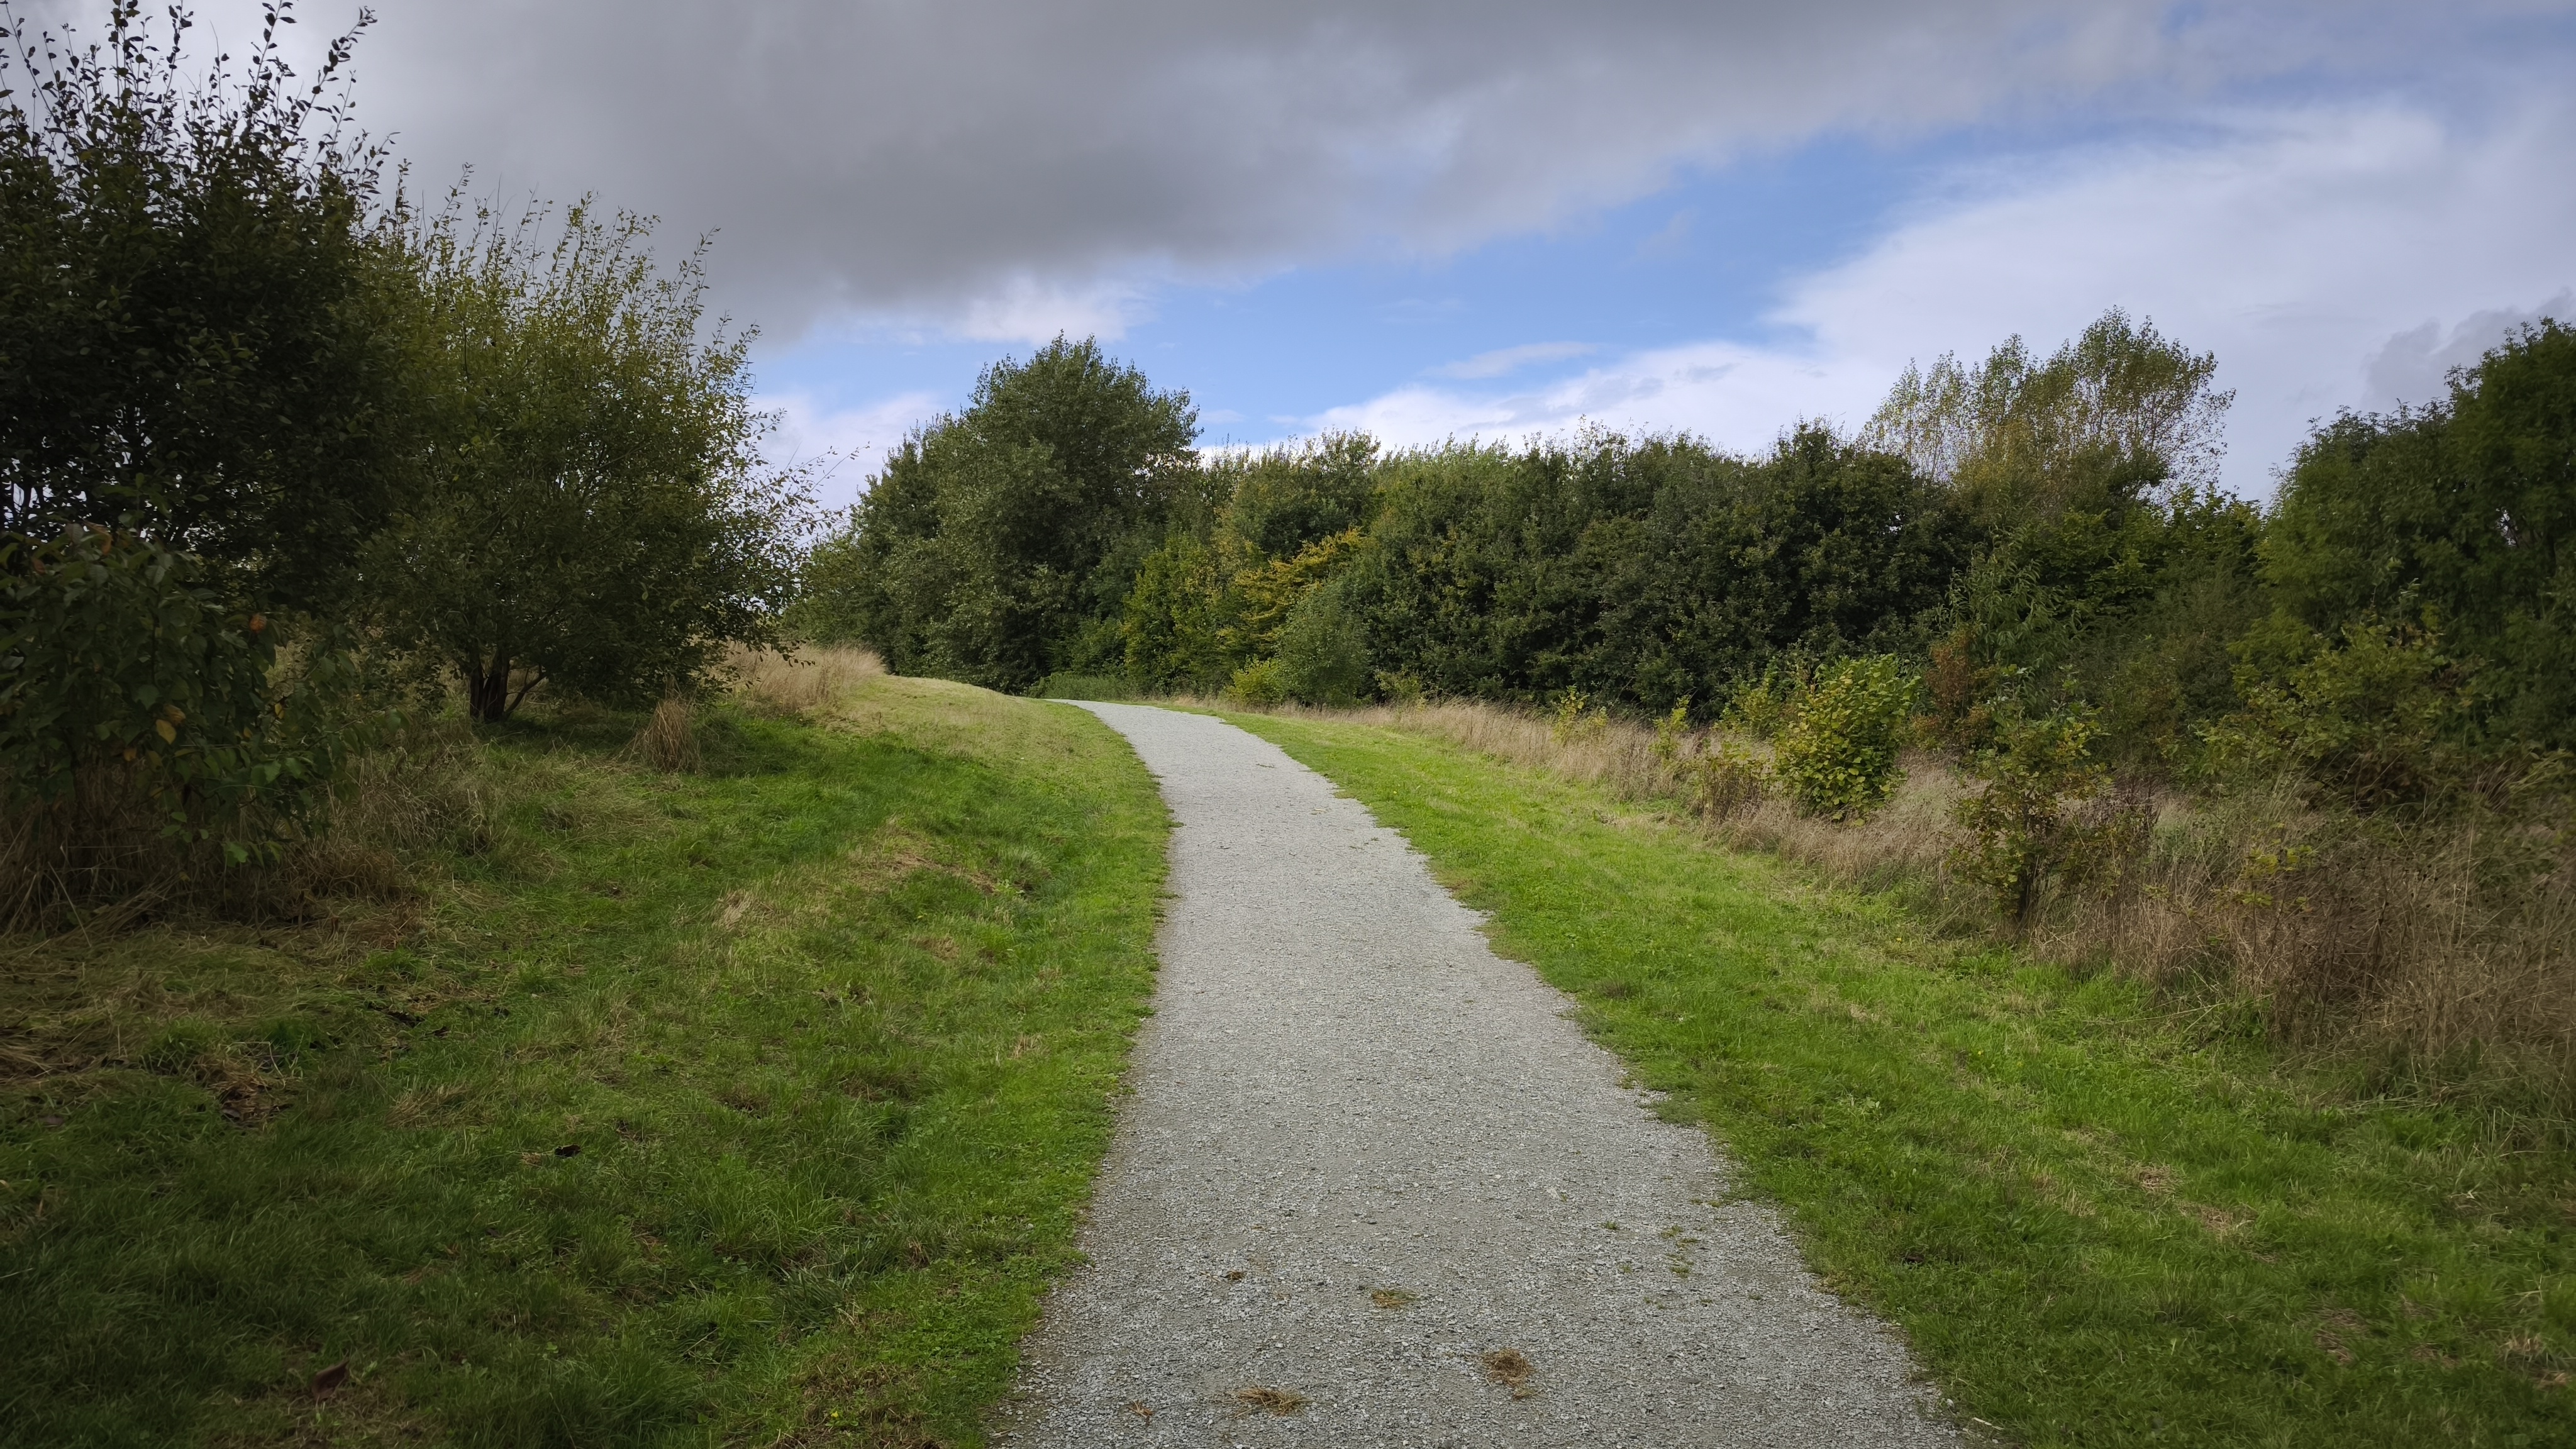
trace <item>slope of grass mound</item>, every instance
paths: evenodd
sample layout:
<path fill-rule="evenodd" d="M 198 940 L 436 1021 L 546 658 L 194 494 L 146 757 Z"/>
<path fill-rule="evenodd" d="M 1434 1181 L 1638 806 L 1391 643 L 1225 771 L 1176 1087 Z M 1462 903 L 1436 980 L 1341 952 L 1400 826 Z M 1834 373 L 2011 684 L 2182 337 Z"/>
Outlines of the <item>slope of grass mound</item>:
<path fill-rule="evenodd" d="M 475 765 L 487 823 L 413 863 L 425 887 L 290 927 L 183 926 L 14 946 L 0 978 L 0 1284 L 0 1441 L 24 1443 L 448 1442 L 490 1444 L 973 1441 L 1049 1278 L 1067 1264 L 1131 1031 L 1145 1009 L 1166 822 L 1151 781 L 1119 740 L 1080 712 L 945 684 L 877 677 L 761 714 L 729 708 L 700 723 L 700 773 L 661 774 L 629 746 L 637 719 L 568 713 L 503 732 Z"/>

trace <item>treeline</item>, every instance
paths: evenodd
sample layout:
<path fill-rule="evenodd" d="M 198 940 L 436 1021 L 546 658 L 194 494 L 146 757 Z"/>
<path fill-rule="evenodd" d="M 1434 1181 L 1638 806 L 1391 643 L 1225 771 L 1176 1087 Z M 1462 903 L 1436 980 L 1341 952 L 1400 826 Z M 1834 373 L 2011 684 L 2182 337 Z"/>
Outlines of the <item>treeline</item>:
<path fill-rule="evenodd" d="M 868 642 L 895 667 L 1014 690 L 1115 687 L 1331 703 L 1437 695 L 1533 703 L 1576 697 L 1647 715 L 1705 719 L 1796 689 L 1838 661 L 1887 656 L 1905 664 L 1916 736 L 1967 753 L 1994 745 L 2001 722 L 2083 710 L 2088 752 L 2128 777 L 2190 782 L 2249 767 L 2298 769 L 2359 805 L 2418 799 L 2576 746 L 2576 333 L 2554 322 L 2521 332 L 2424 407 L 2328 422 L 2289 461 L 2270 509 L 2229 496 L 2215 482 L 2227 393 L 2214 389 L 2215 361 L 2114 311 L 2052 355 L 2010 342 L 1977 364 L 1948 357 L 1904 377 L 1857 437 L 1801 425 L 1761 457 L 1736 457 L 1689 438 L 1591 433 L 1557 441 L 1390 452 L 1354 435 L 1249 455 L 1196 456 L 1190 402 L 1078 342 L 988 369 L 966 409 L 922 427 L 892 458 L 847 525 L 813 553 L 800 618 L 813 633 Z"/>
<path fill-rule="evenodd" d="M 741 335 L 705 325 L 697 260 L 658 265 L 644 221 L 582 205 L 505 217 L 461 201 L 423 206 L 350 120 L 343 77 L 356 31 L 333 43 L 317 77 L 298 78 L 275 45 L 278 13 L 241 66 L 199 77 L 183 57 L 184 9 L 157 29 L 122 0 L 95 46 L 11 27 L 0 64 L 0 528 L 0 925 L 134 888 L 147 860 L 166 880 L 193 851 L 242 861 L 271 856 L 323 807 L 340 760 L 451 688 L 477 720 L 500 721 L 540 686 L 614 703 L 645 703 L 696 686 L 729 643 L 771 641 L 795 584 L 806 504 L 799 480 L 762 464 Z"/>

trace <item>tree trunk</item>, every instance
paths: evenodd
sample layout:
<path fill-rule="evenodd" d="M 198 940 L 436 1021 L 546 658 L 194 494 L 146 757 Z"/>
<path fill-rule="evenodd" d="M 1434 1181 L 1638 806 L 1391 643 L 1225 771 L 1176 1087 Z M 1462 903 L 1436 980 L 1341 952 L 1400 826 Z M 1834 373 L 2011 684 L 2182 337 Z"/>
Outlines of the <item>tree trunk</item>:
<path fill-rule="evenodd" d="M 487 666 L 478 658 L 468 662 L 465 672 L 470 717 L 481 723 L 499 723 L 507 717 L 512 703 L 509 690 L 511 663 L 506 654 L 497 654 Z"/>

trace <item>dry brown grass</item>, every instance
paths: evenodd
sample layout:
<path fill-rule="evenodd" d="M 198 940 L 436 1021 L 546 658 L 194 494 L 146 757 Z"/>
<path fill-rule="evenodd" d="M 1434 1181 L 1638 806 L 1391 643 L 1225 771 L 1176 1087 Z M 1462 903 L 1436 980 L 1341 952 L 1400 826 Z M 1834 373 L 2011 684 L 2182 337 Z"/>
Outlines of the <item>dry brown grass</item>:
<path fill-rule="evenodd" d="M 665 773 L 695 773 L 702 765 L 702 755 L 695 724 L 696 706 L 686 698 L 674 694 L 661 700 L 628 745 L 629 753 L 650 768 Z"/>
<path fill-rule="evenodd" d="M 2205 984 L 2260 1004 L 2276 1032 L 2297 1041 L 2382 1042 L 2424 1059 L 2485 1054 L 2484 1070 L 2537 1076 L 2554 1098 L 2576 1090 L 2576 830 L 2546 808 L 2503 814 L 2473 808 L 2421 821 L 2367 820 L 2311 808 L 2287 782 L 2213 798 L 2159 795 L 2149 848 L 2116 894 L 2045 894 L 2021 942 L 2041 957 L 2081 965 L 2105 964 L 2161 985 Z M 1954 805 L 1973 787 L 1936 755 L 1908 755 L 1904 782 L 1883 808 L 1851 825 L 1801 815 L 1774 792 L 1715 812 L 1695 803 L 1691 759 L 1721 742 L 1702 734 L 1674 758 L 1659 756 L 1651 729 L 1618 720 L 1570 731 L 1540 715 L 1473 701 L 1340 711 L 1280 710 L 1394 728 L 1589 785 L 1691 822 L 1722 844 L 1780 854 L 1864 889 L 1898 891 L 1949 930 L 2000 930 L 1982 893 L 1950 871 Z"/>
<path fill-rule="evenodd" d="M 71 789 L 59 799 L 15 809 L 0 817 L 0 931 L 76 928 L 107 932 L 145 916 L 184 890 L 188 878 L 203 874 L 220 860 L 212 851 L 182 847 L 165 837 L 160 815 L 140 785 L 139 773 L 111 763 L 76 773 Z"/>
<path fill-rule="evenodd" d="M 1288 1416 L 1300 1412 L 1309 1402 L 1306 1396 L 1293 1390 L 1267 1386 L 1253 1386 L 1237 1390 L 1233 1396 L 1237 1406 L 1236 1413 L 1238 1417 L 1261 1413 L 1277 1416 Z"/>
<path fill-rule="evenodd" d="M 1530 1383 L 1535 1376 L 1535 1366 L 1521 1351 L 1511 1348 L 1501 1348 L 1484 1353 L 1479 1359 L 1490 1380 L 1509 1389 L 1515 1399 L 1530 1397 L 1533 1390 Z"/>
<path fill-rule="evenodd" d="M 410 860 L 441 846 L 472 855 L 489 848 L 496 837 L 501 800 L 483 744 L 463 720 L 445 719 L 417 724 L 389 744 L 351 759 L 345 764 L 327 813 L 314 830 L 288 849 L 278 883 L 285 899 L 308 903 L 332 899 L 395 900 L 418 893 Z"/>
<path fill-rule="evenodd" d="M 862 648 L 805 646 L 786 653 L 738 648 L 729 655 L 724 670 L 737 697 L 749 708 L 780 717 L 802 716 L 829 707 L 869 679 L 885 676 L 883 664 L 875 654 Z"/>

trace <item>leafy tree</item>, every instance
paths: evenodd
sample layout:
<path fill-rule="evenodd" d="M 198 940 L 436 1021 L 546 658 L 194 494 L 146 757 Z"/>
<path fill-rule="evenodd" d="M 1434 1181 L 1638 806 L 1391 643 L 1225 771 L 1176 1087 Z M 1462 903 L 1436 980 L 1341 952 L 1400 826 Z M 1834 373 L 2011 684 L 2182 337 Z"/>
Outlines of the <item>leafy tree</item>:
<path fill-rule="evenodd" d="M 2576 748 L 2576 329 L 2551 320 L 2519 334 L 2453 381 L 2448 399 L 2388 417 L 2342 415 L 2319 430 L 2302 449 L 2287 476 L 2262 554 L 2264 574 L 2287 617 L 2324 640 L 2383 618 L 2439 629 L 2447 654 L 2483 663 L 2481 682 L 2493 704 L 2479 716 L 2462 716 L 2455 728 L 2483 726 L 2498 739 Z"/>
<path fill-rule="evenodd" d="M 1573 687 L 1593 696 L 1660 710 L 1679 697 L 1720 698 L 1786 648 L 1824 655 L 1903 646 L 1918 614 L 1939 602 L 1967 541 L 1943 498 L 1900 459 L 1807 428 L 1790 436 L 1766 459 L 1733 459 L 1686 438 L 1632 441 L 1606 433 L 1526 449 L 1456 448 L 1388 463 L 1368 546 L 1351 565 L 1350 601 L 1369 623 L 1372 653 L 1382 666 L 1450 694 L 1535 700 Z"/>
<path fill-rule="evenodd" d="M 402 481 L 408 435 L 382 218 L 373 211 L 379 153 L 345 131 L 344 98 L 332 97 L 357 32 L 335 39 L 315 80 L 301 84 L 274 43 L 287 8 L 274 6 L 244 67 L 218 59 L 200 76 L 182 52 L 189 16 L 175 6 L 158 38 L 131 0 L 110 6 L 103 42 L 86 46 L 12 22 L 0 31 L 0 790 L 28 882 L 51 881 L 54 899 L 0 902 L 9 915 L 135 886 L 137 863 L 217 841 L 234 861 L 265 853 L 308 807 L 351 730 L 349 659 L 320 627 L 352 597 L 358 550 L 380 526 Z M 279 667 L 289 618 L 303 626 L 293 669 Z"/>
<path fill-rule="evenodd" d="M 2253 549 L 2263 526 L 2257 511 L 2216 488 L 2223 418 L 2233 395 L 2215 388 L 2216 362 L 2113 310 L 2045 359 L 2012 338 L 1972 369 L 1945 355 L 1927 371 L 1908 368 L 1866 432 L 1948 489 L 1979 541 L 1939 620 L 1946 641 L 1932 691 L 1934 733 L 1974 749 L 1997 692 L 2019 695 L 2041 715 L 2064 690 L 2115 702 L 2095 723 L 2104 753 L 2133 769 L 2168 770 L 2196 743 L 2195 727 L 2236 707 L 2228 642 L 2258 614 Z M 1978 698 L 1965 697 L 1953 686 L 1973 676 L 1986 682 Z"/>
<path fill-rule="evenodd" d="M 1865 432 L 1866 440 L 1908 458 L 1925 475 L 1954 487 L 1988 530 L 2000 532 L 2034 516 L 2050 517 L 2175 485 L 2209 486 L 2223 452 L 2222 422 L 2234 394 L 2213 389 L 2215 356 L 2195 354 L 2114 308 L 2045 360 L 2034 356 L 2020 337 L 2010 338 L 1973 371 L 1946 353 L 1927 372 L 1909 364 Z"/>
<path fill-rule="evenodd" d="M 238 77 L 220 60 L 202 81 L 188 76 L 181 44 L 191 21 L 176 7 L 160 40 L 141 20 L 139 0 L 111 7 L 104 44 L 81 48 L 13 25 L 0 49 L 0 407 L 0 530 L 41 541 L 72 522 L 135 530 L 209 561 L 208 583 L 261 610 L 330 608 L 348 595 L 355 554 L 391 506 L 403 444 L 399 354 L 384 316 L 386 249 L 372 211 L 380 153 L 343 130 L 345 107 L 331 97 L 357 32 L 332 42 L 318 77 L 301 84 L 274 43 L 287 9 L 271 7 L 257 47 Z"/>
<path fill-rule="evenodd" d="M 937 420 L 906 441 L 864 497 L 816 584 L 843 591 L 831 611 L 900 672 L 940 674 L 1004 689 L 1024 689 L 1057 669 L 1113 668 L 1129 591 L 1197 474 L 1188 452 L 1196 438 L 1196 415 L 1185 392 L 1155 390 L 1140 371 L 1106 357 L 1095 341 L 1058 339 L 1024 362 L 1007 359 L 985 370 L 965 411 Z"/>
<path fill-rule="evenodd" d="M 703 279 L 694 256 L 666 275 L 647 251 L 648 224 L 629 215 L 606 221 L 584 203 L 566 212 L 558 229 L 542 210 L 507 223 L 481 211 L 470 220 L 453 204 L 403 239 L 418 284 L 410 334 L 428 441 L 419 496 L 367 554 L 367 575 L 386 637 L 458 672 L 477 720 L 501 720 L 541 681 L 584 696 L 638 703 L 697 681 L 727 642 L 768 643 L 794 583 L 796 531 L 807 503 L 799 478 L 767 470 L 756 448 L 763 420 L 749 405 L 745 334 L 700 341 Z"/>

